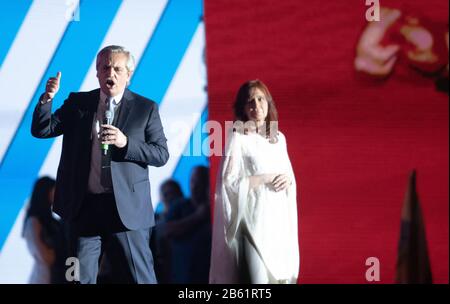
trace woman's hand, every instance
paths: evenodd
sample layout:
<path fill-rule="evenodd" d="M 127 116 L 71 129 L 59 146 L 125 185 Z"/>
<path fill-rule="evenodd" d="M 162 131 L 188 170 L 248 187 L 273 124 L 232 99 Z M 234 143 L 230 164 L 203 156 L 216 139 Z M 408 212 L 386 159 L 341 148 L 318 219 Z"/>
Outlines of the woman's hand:
<path fill-rule="evenodd" d="M 274 177 L 270 184 L 271 184 L 276 192 L 282 191 L 288 189 L 292 183 L 292 181 L 289 175 L 285 174 L 279 174 Z"/>
<path fill-rule="evenodd" d="M 292 181 L 289 175 L 285 174 L 264 174 L 260 175 L 250 176 L 250 188 L 255 188 L 261 185 L 265 185 L 269 186 L 273 190 L 277 192 L 282 191 L 288 188 L 292 183 Z"/>

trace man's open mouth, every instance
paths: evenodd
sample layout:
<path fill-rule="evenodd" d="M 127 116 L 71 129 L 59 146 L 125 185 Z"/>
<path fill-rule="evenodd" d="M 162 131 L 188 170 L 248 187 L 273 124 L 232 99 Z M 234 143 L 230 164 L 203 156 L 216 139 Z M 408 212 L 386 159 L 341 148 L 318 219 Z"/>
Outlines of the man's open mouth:
<path fill-rule="evenodd" d="M 106 81 L 106 85 L 108 88 L 112 88 L 115 84 L 115 82 L 113 80 L 109 79 L 107 80 Z"/>

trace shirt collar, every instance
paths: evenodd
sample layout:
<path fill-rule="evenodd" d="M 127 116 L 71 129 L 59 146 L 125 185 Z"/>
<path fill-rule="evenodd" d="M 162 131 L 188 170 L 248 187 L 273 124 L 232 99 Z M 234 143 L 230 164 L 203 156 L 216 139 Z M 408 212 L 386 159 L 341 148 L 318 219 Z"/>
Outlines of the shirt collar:
<path fill-rule="evenodd" d="M 113 104 L 116 105 L 118 105 L 120 102 L 124 94 L 124 92 L 121 93 L 117 95 L 112 97 L 114 100 Z M 105 101 L 106 100 L 108 96 L 101 90 L 100 91 L 100 99 L 101 101 Z"/>

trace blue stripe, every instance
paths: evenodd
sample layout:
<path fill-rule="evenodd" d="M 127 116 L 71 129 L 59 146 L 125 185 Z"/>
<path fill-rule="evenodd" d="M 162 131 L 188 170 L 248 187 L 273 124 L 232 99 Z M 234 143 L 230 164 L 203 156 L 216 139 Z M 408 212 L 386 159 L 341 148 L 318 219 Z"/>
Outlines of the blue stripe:
<path fill-rule="evenodd" d="M 188 47 L 201 19 L 203 8 L 203 0 L 171 0 L 167 5 L 141 59 L 131 82 L 130 89 L 159 103 L 161 102 L 180 63 L 184 54 Z"/>
<path fill-rule="evenodd" d="M 2 32 L 0 42 L 0 69 L 14 39 L 20 28 L 31 5 L 32 1 L 30 0 L 18 0 L 14 1 L 6 0 L 2 0 L 0 3 L 0 28 Z"/>
<path fill-rule="evenodd" d="M 29 195 L 38 173 L 54 141 L 52 138 L 46 140 L 33 138 L 30 133 L 30 129 L 33 110 L 41 93 L 45 91 L 45 83 L 48 77 L 56 75 L 57 71 L 62 71 L 61 88 L 54 102 L 53 109 L 59 108 L 63 100 L 72 91 L 77 91 L 80 87 L 113 20 L 121 3 L 121 0 L 97 0 L 95 1 L 80 1 L 80 21 L 70 23 L 36 91 L 11 144 L 6 152 L 3 160 L 0 164 L 0 195 L 1 199 L 0 212 L 1 217 L 0 226 L 0 248 L 1 248 L 18 213 Z"/>
<path fill-rule="evenodd" d="M 188 156 L 181 156 L 172 177 L 175 180 L 181 185 L 183 192 L 186 196 L 190 196 L 190 192 L 189 181 L 191 173 L 192 168 L 199 165 L 203 165 L 209 167 L 209 160 L 207 156 L 203 155 L 194 155 L 193 147 L 196 146 L 196 150 L 198 150 L 198 139 L 201 138 L 201 143 L 205 143 L 208 135 L 209 134 L 202 132 L 202 127 L 206 122 L 208 118 L 208 111 L 206 106 L 202 113 L 201 118 L 195 127 L 193 132 L 183 154 Z"/>

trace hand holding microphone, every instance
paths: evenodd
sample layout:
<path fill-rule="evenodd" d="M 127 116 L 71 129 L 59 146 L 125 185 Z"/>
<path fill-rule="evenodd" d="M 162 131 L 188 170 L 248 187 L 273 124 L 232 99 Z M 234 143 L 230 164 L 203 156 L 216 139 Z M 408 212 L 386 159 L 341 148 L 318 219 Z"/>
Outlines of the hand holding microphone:
<path fill-rule="evenodd" d="M 103 139 L 101 147 L 102 150 L 104 155 L 108 155 L 107 154 L 109 148 L 109 144 L 106 143 L 105 140 L 109 136 L 105 136 L 105 126 L 110 125 L 112 124 L 113 116 L 112 112 L 109 110 L 107 110 L 105 111 L 104 124 L 102 124 L 103 131 L 102 132 L 103 136 L 102 140 Z"/>
<path fill-rule="evenodd" d="M 102 130 L 102 150 L 106 156 L 108 149 L 108 145 L 112 144 L 119 148 L 124 148 L 127 144 L 127 137 L 115 126 L 111 125 L 112 121 L 112 112 L 108 110 L 105 113 L 105 120 L 106 124 L 101 124 Z"/>

